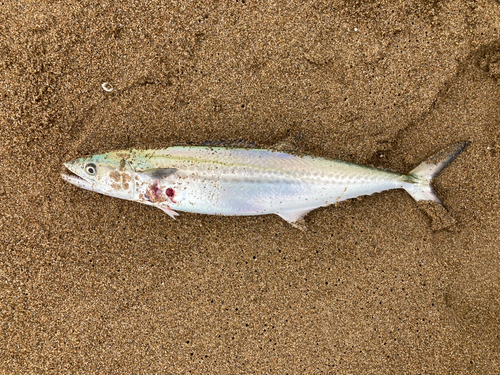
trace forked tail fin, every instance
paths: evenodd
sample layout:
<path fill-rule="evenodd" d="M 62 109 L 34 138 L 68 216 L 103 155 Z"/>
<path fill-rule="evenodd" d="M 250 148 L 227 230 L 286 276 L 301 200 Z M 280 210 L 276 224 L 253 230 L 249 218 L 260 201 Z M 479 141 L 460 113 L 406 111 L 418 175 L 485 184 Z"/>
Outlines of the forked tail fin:
<path fill-rule="evenodd" d="M 438 174 L 452 161 L 459 155 L 470 142 L 463 142 L 450 146 L 423 162 L 407 174 L 415 180 L 414 184 L 406 187 L 406 191 L 417 201 L 431 201 L 442 204 L 441 200 L 437 197 L 432 188 L 431 183 L 434 177 Z"/>

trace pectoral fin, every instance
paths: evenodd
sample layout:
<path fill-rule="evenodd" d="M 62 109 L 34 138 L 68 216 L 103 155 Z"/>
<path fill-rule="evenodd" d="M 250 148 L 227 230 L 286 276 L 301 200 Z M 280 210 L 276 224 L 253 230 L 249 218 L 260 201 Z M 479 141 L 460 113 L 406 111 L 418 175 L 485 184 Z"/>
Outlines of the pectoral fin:
<path fill-rule="evenodd" d="M 293 226 L 299 229 L 304 230 L 306 229 L 305 220 L 304 221 L 304 216 L 308 214 L 313 209 L 308 209 L 304 210 L 290 211 L 276 213 L 276 214 L 285 220 Z"/>
<path fill-rule="evenodd" d="M 141 171 L 139 171 L 143 174 L 148 175 L 157 179 L 162 179 L 172 175 L 176 173 L 178 169 L 174 168 L 156 168 L 158 169 L 153 169 Z"/>

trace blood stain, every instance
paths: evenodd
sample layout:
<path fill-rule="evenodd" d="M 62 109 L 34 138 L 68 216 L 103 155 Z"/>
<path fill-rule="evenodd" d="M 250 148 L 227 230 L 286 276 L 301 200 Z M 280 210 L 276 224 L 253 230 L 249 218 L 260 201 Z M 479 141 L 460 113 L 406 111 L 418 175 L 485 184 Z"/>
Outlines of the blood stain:
<path fill-rule="evenodd" d="M 158 185 L 158 181 L 156 181 L 147 189 L 146 194 L 146 198 L 152 202 L 153 203 L 157 203 L 165 201 L 165 197 L 164 197 L 161 189 Z"/>
<path fill-rule="evenodd" d="M 174 203 L 176 203 L 173 198 L 174 198 L 175 194 L 175 193 L 174 189 L 170 188 L 167 188 L 165 191 L 165 195 Z"/>
<path fill-rule="evenodd" d="M 161 197 L 162 193 L 161 189 L 159 188 L 158 183 L 156 180 L 153 185 L 151 187 L 152 192 L 154 193 L 156 197 Z"/>

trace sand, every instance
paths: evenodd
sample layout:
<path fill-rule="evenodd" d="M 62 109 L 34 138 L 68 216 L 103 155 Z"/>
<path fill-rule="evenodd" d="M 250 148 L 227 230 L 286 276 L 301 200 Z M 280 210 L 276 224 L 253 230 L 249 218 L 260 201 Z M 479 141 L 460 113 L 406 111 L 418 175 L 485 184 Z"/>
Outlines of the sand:
<path fill-rule="evenodd" d="M 72 1 L 59 2 L 3 1 L 0 11 L 0 372 L 7 374 L 52 373 L 139 374 L 167 373 L 394 374 L 449 373 L 500 374 L 500 200 L 499 196 L 500 160 L 500 5 L 494 1 L 385 1 L 253 2 Z M 99 195 L 73 187 L 61 179 L 62 163 L 74 157 L 132 147 L 156 148 L 218 140 L 244 139 L 266 148 L 292 139 L 300 153 L 407 171 L 447 145 L 468 139 L 472 144 L 435 179 L 434 187 L 450 214 L 446 226 L 433 225 L 429 215 L 403 191 L 391 191 L 317 210 L 306 216 L 307 232 L 298 231 L 276 216 L 223 217 L 183 214 L 175 221 L 156 208 Z"/>

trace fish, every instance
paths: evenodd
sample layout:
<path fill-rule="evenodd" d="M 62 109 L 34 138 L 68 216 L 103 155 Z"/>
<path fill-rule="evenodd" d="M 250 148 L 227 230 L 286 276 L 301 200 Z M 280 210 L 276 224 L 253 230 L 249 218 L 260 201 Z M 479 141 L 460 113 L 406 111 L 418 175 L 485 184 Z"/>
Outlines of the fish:
<path fill-rule="evenodd" d="M 132 149 L 116 151 L 74 159 L 63 164 L 69 173 L 61 173 L 64 180 L 78 187 L 105 195 L 158 207 L 175 220 L 178 211 L 213 215 L 246 216 L 275 214 L 299 229 L 305 229 L 304 217 L 313 210 L 350 199 L 394 189 L 404 189 L 417 201 L 428 201 L 443 204 L 434 192 L 431 184 L 434 177 L 462 152 L 469 142 L 460 142 L 444 149 L 423 162 L 407 174 L 399 173 L 394 171 L 342 161 L 309 156 L 300 156 L 290 153 L 264 149 L 257 149 L 198 146 L 179 146 L 150 150 Z"/>

